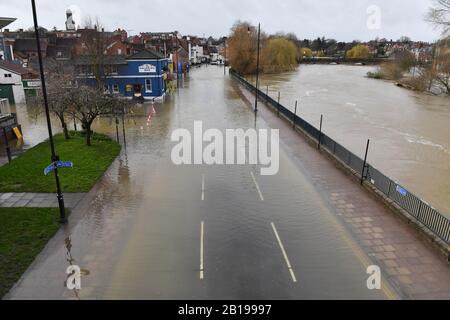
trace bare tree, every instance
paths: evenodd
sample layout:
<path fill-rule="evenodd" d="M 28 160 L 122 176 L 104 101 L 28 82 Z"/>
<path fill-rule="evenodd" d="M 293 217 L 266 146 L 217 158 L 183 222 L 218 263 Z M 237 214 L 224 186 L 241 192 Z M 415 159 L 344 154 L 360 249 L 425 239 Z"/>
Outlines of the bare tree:
<path fill-rule="evenodd" d="M 438 85 L 442 87 L 446 92 L 446 93 L 450 95 L 450 48 L 447 44 L 448 41 L 441 41 L 438 45 L 436 49 L 435 61 L 434 62 L 435 76 L 434 78 Z"/>
<path fill-rule="evenodd" d="M 46 76 L 47 98 L 49 109 L 60 121 L 65 139 L 69 139 L 70 137 L 66 119 L 66 114 L 73 114 L 74 110 L 70 97 L 70 88 L 73 88 L 76 82 L 72 72 L 67 70 L 64 64 L 48 59 L 46 62 Z M 36 97 L 32 98 L 31 105 L 38 105 L 42 112 L 43 100 L 42 91 L 39 91 Z"/>
<path fill-rule="evenodd" d="M 87 146 L 91 146 L 91 140 L 93 133 L 92 128 L 92 124 L 96 118 L 102 115 L 111 115 L 113 104 L 119 98 L 105 95 L 103 91 L 93 87 L 82 85 L 70 90 L 69 94 L 71 103 L 76 111 L 75 116 L 81 123 L 85 134 Z"/>
<path fill-rule="evenodd" d="M 90 17 L 85 22 L 85 29 L 82 35 L 81 40 L 85 49 L 85 55 L 89 60 L 89 67 L 99 89 L 102 89 L 106 78 L 109 74 L 106 51 L 109 44 L 109 39 L 107 35 L 104 31 L 104 27 L 97 17 L 94 23 Z"/>
<path fill-rule="evenodd" d="M 442 29 L 442 36 L 446 36 L 450 34 L 450 0 L 434 0 L 434 7 L 430 8 L 426 18 L 427 21 L 431 23 L 437 28 Z"/>

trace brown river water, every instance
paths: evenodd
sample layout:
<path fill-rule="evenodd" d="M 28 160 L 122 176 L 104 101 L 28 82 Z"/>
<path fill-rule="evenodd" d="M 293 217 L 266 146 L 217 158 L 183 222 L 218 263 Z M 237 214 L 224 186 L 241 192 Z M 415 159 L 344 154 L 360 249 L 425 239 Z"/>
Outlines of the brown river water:
<path fill-rule="evenodd" d="M 444 214 L 450 217 L 450 97 L 439 97 L 415 92 L 400 88 L 389 82 L 366 78 L 366 73 L 375 67 L 339 65 L 302 65 L 294 72 L 272 75 L 263 75 L 260 84 L 261 90 L 266 91 L 269 85 L 269 93 L 275 100 L 281 92 L 281 104 L 294 111 L 295 100 L 298 100 L 298 114 L 313 125 L 319 128 L 320 114 L 324 116 L 323 130 L 328 135 L 358 155 L 363 159 L 367 140 L 372 139 L 368 159 L 369 163 L 429 203 Z"/>

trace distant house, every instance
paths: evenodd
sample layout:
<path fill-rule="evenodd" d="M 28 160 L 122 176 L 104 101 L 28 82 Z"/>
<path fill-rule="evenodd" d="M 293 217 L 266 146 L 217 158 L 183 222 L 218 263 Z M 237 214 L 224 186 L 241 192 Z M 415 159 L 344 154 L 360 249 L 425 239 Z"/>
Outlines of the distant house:
<path fill-rule="evenodd" d="M 14 50 L 15 54 L 18 53 L 24 55 L 22 56 L 31 57 L 36 57 L 38 54 L 36 40 L 33 38 L 20 38 L 15 40 L 14 45 Z M 40 42 L 42 56 L 44 57 L 46 56 L 47 48 L 48 43 L 46 39 L 41 39 Z"/>
<path fill-rule="evenodd" d="M 121 56 L 106 56 L 104 64 L 105 69 L 103 83 L 105 92 L 112 94 L 119 94 L 128 98 L 141 98 L 148 99 L 161 98 L 165 95 L 166 89 L 165 79 L 168 66 L 168 60 L 158 53 L 145 49 L 129 57 Z M 95 85 L 96 83 L 91 67 L 89 57 L 82 56 L 75 61 L 77 73 L 77 77 L 80 82 L 84 81 L 87 85 Z"/>

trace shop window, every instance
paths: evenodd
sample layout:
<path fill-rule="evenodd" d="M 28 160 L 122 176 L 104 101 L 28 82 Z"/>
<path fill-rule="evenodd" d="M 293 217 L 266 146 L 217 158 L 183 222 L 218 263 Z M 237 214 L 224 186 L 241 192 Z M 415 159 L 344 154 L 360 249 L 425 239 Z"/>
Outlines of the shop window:
<path fill-rule="evenodd" d="M 146 92 L 152 92 L 152 83 L 151 79 L 146 79 L 145 82 L 145 86 Z"/>

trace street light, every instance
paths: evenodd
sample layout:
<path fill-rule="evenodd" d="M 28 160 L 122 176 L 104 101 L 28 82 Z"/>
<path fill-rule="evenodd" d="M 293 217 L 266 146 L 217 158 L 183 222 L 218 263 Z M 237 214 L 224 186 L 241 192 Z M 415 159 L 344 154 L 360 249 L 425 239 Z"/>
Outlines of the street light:
<path fill-rule="evenodd" d="M 224 75 L 226 75 L 226 42 L 227 38 L 225 36 L 224 38 Z"/>
<path fill-rule="evenodd" d="M 255 86 L 256 84 L 255 99 L 255 114 L 258 110 L 258 94 L 259 76 L 259 71 L 260 53 L 260 22 L 258 25 L 258 32 L 257 51 L 257 62 L 256 77 L 256 81 Z M 248 32 L 250 35 L 250 27 L 248 27 Z"/>
<path fill-rule="evenodd" d="M 41 83 L 44 102 L 47 124 L 51 149 L 51 159 L 52 163 L 59 161 L 59 156 L 56 154 L 55 149 L 53 138 L 51 123 L 49 110 L 47 96 L 45 78 L 44 74 L 40 41 L 36 10 L 35 0 L 31 0 L 35 32 L 37 47 L 40 72 Z M 56 182 L 57 196 L 60 214 L 60 223 L 67 223 L 67 219 L 65 215 L 65 210 L 64 199 L 61 190 L 57 166 L 55 165 L 54 173 Z"/>

